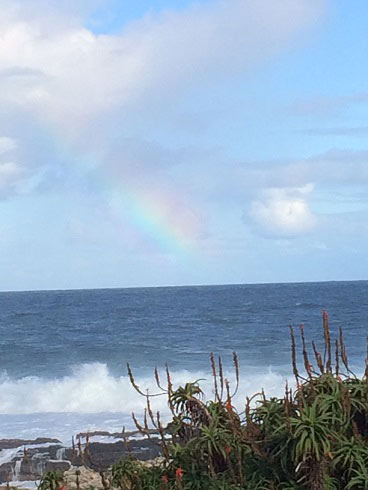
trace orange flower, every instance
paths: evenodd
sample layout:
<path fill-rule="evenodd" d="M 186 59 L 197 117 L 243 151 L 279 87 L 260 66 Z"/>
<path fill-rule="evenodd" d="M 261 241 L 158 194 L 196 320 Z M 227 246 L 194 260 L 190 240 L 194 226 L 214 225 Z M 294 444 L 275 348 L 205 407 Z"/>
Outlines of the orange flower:
<path fill-rule="evenodd" d="M 176 471 L 176 476 L 180 479 L 182 479 L 184 472 L 182 468 L 178 468 Z"/>

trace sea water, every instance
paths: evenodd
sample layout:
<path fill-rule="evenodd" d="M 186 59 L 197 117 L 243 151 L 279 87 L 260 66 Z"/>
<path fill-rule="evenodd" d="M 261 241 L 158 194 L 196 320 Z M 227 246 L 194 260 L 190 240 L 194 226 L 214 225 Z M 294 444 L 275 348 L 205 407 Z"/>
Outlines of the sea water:
<path fill-rule="evenodd" d="M 158 393 L 153 374 L 155 366 L 159 369 L 164 384 L 166 362 L 169 366 L 174 385 L 200 379 L 208 398 L 213 394 L 209 353 L 222 356 L 226 376 L 235 384 L 231 353 L 235 350 L 239 356 L 241 384 L 235 401 L 240 410 L 246 397 L 263 388 L 269 396 L 283 394 L 286 379 L 292 384 L 290 353 L 289 325 L 297 327 L 303 322 L 308 341 L 315 340 L 322 350 L 322 309 L 328 310 L 333 337 L 337 335 L 338 327 L 342 326 L 351 365 L 358 374 L 363 373 L 368 319 L 368 281 L 342 282 L 119 289 L 24 292 L 0 292 L 0 438 L 19 438 L 30 439 L 40 436 L 56 437 L 68 443 L 74 433 L 81 431 L 105 430 L 114 432 L 133 428 L 131 412 L 142 413 L 146 402 L 131 386 L 125 364 L 130 363 L 137 382 L 143 392 Z M 167 401 L 164 396 L 154 398 L 154 409 L 167 414 Z"/>

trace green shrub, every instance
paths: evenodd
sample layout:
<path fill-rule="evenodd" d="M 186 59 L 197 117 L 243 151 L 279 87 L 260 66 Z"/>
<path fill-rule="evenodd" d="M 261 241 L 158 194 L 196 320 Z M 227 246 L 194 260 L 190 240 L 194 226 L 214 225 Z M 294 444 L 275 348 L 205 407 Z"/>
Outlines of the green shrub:
<path fill-rule="evenodd" d="M 163 388 L 157 372 L 155 376 L 160 391 L 167 396 L 173 419 L 165 429 L 162 425 L 159 414 L 153 415 L 150 402 L 151 396 L 143 393 L 137 385 L 129 366 L 128 370 L 133 387 L 147 399 L 146 415 L 142 425 L 134 418 L 138 429 L 145 435 L 149 430 L 148 419 L 160 433 L 164 462 L 158 466 L 147 468 L 137 461 L 125 460 L 113 466 L 113 485 L 123 490 L 172 490 L 221 490 L 245 489 L 249 490 L 276 489 L 284 490 L 361 489 L 368 488 L 368 388 L 367 371 L 361 380 L 351 373 L 341 330 L 334 346 L 334 361 L 327 313 L 323 312 L 324 356 L 320 354 L 312 342 L 316 370 L 311 365 L 302 326 L 301 328 L 302 356 L 305 369 L 304 376 L 299 373 L 297 361 L 295 336 L 291 328 L 291 341 L 292 367 L 297 387 L 296 391 L 286 388 L 284 397 L 267 399 L 263 393 L 256 395 L 256 405 L 251 407 L 251 399 L 247 399 L 245 412 L 239 414 L 233 405 L 228 381 L 224 378 L 221 358 L 216 362 L 212 354 L 211 361 L 214 384 L 214 400 L 205 402 L 198 380 L 173 390 L 170 374 L 167 368 L 167 389 Z M 235 393 L 239 384 L 239 371 L 237 357 L 234 353 L 234 364 L 237 383 Z M 166 440 L 169 433 L 172 440 Z"/>
<path fill-rule="evenodd" d="M 40 481 L 38 486 L 38 490 L 57 490 L 61 488 L 63 486 L 64 480 L 62 472 L 56 471 L 47 471 L 42 477 Z"/>

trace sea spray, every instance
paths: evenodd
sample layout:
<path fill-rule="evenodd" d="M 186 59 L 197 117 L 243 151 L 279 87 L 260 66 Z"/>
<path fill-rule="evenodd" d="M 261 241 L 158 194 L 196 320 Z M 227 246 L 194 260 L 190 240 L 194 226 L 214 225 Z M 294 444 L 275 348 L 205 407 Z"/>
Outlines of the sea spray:
<path fill-rule="evenodd" d="M 132 387 L 128 376 L 114 376 L 108 369 L 107 364 L 97 363 L 82 365 L 74 369 L 70 376 L 66 376 L 60 379 L 44 379 L 40 377 L 29 377 L 13 380 L 9 378 L 0 383 L 2 396 L 0 400 L 0 414 L 19 414 L 61 412 L 76 413 L 119 412 L 130 413 L 144 408 L 145 403 Z M 237 400 L 241 400 L 262 388 L 271 395 L 282 394 L 287 375 L 268 369 L 256 374 L 248 371 L 244 368 L 240 373 L 241 381 Z M 208 372 L 194 371 L 172 371 L 172 378 L 175 386 L 198 379 L 203 379 L 204 391 L 208 396 L 212 396 L 212 384 L 210 366 Z M 153 374 L 149 377 L 137 377 L 137 382 L 144 392 L 154 393 L 158 391 Z M 155 398 L 155 409 L 165 412 L 167 401 L 164 396 Z"/>
<path fill-rule="evenodd" d="M 134 429 L 131 414 L 133 410 L 138 416 L 144 411 L 145 401 L 132 387 L 128 376 L 114 376 L 108 369 L 107 364 L 94 363 L 82 365 L 73 369 L 70 375 L 59 379 L 44 379 L 40 377 L 28 377 L 16 380 L 8 378 L 0 384 L 2 395 L 0 402 L 0 438 L 12 437 L 16 436 L 29 438 L 41 436 L 57 437 L 65 443 L 70 443 L 72 435 L 81 431 L 106 430 L 113 432 L 121 431 L 124 427 L 128 430 Z M 271 396 L 283 394 L 285 382 L 288 375 L 268 369 L 261 373 L 254 373 L 251 369 L 241 368 L 239 391 L 234 401 L 242 411 L 246 398 L 262 388 Z M 210 363 L 208 372 L 194 371 L 171 371 L 174 387 L 198 379 L 203 379 L 202 385 L 207 398 L 212 398 L 213 392 Z M 144 392 L 157 393 L 157 388 L 153 372 L 151 377 L 137 377 L 136 381 Z M 165 422 L 169 414 L 166 396 L 158 396 L 152 403 L 154 411 L 160 411 Z M 230 367 L 229 372 L 225 373 L 235 387 L 235 379 Z M 161 379 L 165 379 L 163 369 Z"/>

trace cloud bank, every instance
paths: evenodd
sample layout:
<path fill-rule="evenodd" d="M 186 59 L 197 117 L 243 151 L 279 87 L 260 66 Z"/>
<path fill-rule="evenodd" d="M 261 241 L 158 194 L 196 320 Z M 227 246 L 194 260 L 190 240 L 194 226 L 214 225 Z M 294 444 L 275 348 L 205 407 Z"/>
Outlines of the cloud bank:
<path fill-rule="evenodd" d="M 164 114 L 165 109 L 194 89 L 203 88 L 214 83 L 219 84 L 232 77 L 246 74 L 251 69 L 286 49 L 295 38 L 317 22 L 326 7 L 323 0 L 260 0 L 256 2 L 240 0 L 221 0 L 195 4 L 179 11 L 168 9 L 156 14 L 151 14 L 125 25 L 120 33 L 98 35 L 85 26 L 85 22 L 91 10 L 102 2 L 76 2 L 74 7 L 68 2 L 4 0 L 0 22 L 0 102 L 7 112 L 8 122 L 0 120 L 9 135 L 0 139 L 0 151 L 7 155 L 13 151 L 12 142 L 17 141 L 19 160 L 2 160 L 0 172 L 2 194 L 16 194 L 16 182 L 27 175 L 32 180 L 39 171 L 40 178 L 54 179 L 59 170 L 55 170 L 55 154 L 45 155 L 36 142 L 47 139 L 50 152 L 62 151 L 62 155 L 72 155 L 72 160 L 93 162 L 87 165 L 100 168 L 109 183 L 129 182 L 129 186 L 139 186 L 146 191 L 157 186 L 157 194 L 165 194 L 167 188 L 182 188 L 182 197 L 188 201 L 189 213 L 198 213 L 201 223 L 201 198 L 183 178 L 184 171 L 175 173 L 170 170 L 171 162 L 189 161 L 182 149 L 173 151 L 163 145 L 147 141 L 143 132 L 136 125 L 134 141 L 120 133 L 118 139 L 113 132 L 139 112 L 142 120 L 154 110 Z"/>
<path fill-rule="evenodd" d="M 108 35 L 96 35 L 81 24 L 81 19 L 69 11 L 67 19 L 62 8 L 51 10 L 54 20 L 50 26 L 50 9 L 43 10 L 41 1 L 33 1 L 33 7 L 23 8 L 24 2 L 13 0 L 2 5 L 0 65 L 0 99 L 3 103 L 31 111 L 70 137 L 101 114 L 121 108 L 121 117 L 146 101 L 169 93 L 174 89 L 173 100 L 182 90 L 208 82 L 212 78 L 228 77 L 231 73 L 242 72 L 286 47 L 294 35 L 315 22 L 323 7 L 323 1 L 262 0 L 251 2 L 240 0 L 226 0 L 195 5 L 181 11 L 166 11 L 157 15 L 149 15 L 126 26 L 120 34 Z"/>

